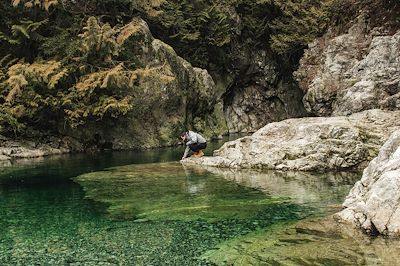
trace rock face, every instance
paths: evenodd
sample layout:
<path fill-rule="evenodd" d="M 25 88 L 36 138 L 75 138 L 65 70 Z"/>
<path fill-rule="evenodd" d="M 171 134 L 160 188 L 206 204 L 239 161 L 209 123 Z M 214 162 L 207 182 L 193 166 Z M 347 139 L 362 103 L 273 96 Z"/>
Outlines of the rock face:
<path fill-rule="evenodd" d="M 282 74 L 275 59 L 271 58 L 266 51 L 261 50 L 257 51 L 243 51 L 237 47 L 235 49 L 237 61 L 234 62 L 236 69 L 231 71 L 234 72 L 235 78 L 228 87 L 224 95 L 224 111 L 227 124 L 230 133 L 245 132 L 253 132 L 259 129 L 268 123 L 282 120 L 293 117 L 300 117 L 306 115 L 305 110 L 301 101 L 303 93 L 298 87 L 292 79 L 290 74 L 286 75 Z"/>
<path fill-rule="evenodd" d="M 260 168 L 286 170 L 319 171 L 331 170 L 360 169 L 374 157 L 383 143 L 387 140 L 391 133 L 400 128 L 400 111 L 392 112 L 375 109 L 355 114 L 348 117 L 335 117 L 325 118 L 321 117 L 290 119 L 269 124 L 250 136 L 244 137 L 232 142 L 225 143 L 219 150 L 215 151 L 213 157 L 205 157 L 198 159 L 186 159 L 182 162 L 189 164 L 200 164 L 219 167 L 248 168 Z"/>
<path fill-rule="evenodd" d="M 396 130 L 380 150 L 379 154 L 368 166 L 364 171 L 362 179 L 355 184 L 346 199 L 343 205 L 345 209 L 336 214 L 336 218 L 341 221 L 349 222 L 356 226 L 364 229 L 370 233 L 377 233 L 392 236 L 400 236 L 400 211 L 399 207 L 400 203 L 400 130 Z"/>
<path fill-rule="evenodd" d="M 80 132 L 75 131 L 66 133 L 80 139 L 93 139 L 93 135 L 96 134 L 95 142 L 105 143 L 114 149 L 148 148 L 172 145 L 178 141 L 178 136 L 183 129 L 189 128 L 201 132 L 208 137 L 221 135 L 227 131 L 223 114 L 216 106 L 218 100 L 213 79 L 206 70 L 194 67 L 189 62 L 178 56 L 172 47 L 153 37 L 146 22 L 139 18 L 135 18 L 132 22 L 121 28 L 117 41 L 121 48 L 119 59 L 127 63 L 131 70 L 142 69 L 141 76 L 143 77 L 137 85 L 137 95 L 134 105 L 140 107 L 128 114 L 123 118 L 117 120 L 114 125 L 101 125 L 95 123 Z"/>
<path fill-rule="evenodd" d="M 383 27 L 370 29 L 367 19 L 361 15 L 346 34 L 336 36 L 331 32 L 311 43 L 300 62 L 300 66 L 295 75 L 302 89 L 306 93 L 303 100 L 305 107 L 309 113 L 319 116 L 330 116 L 347 115 L 369 109 L 376 108 L 390 110 L 399 110 L 400 103 L 400 31 L 391 36 Z"/>

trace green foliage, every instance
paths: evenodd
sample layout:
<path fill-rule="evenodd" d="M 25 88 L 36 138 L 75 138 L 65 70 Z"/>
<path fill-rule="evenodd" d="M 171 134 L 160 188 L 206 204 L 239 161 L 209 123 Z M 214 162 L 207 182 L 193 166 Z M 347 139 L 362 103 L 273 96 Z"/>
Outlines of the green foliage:
<path fill-rule="evenodd" d="M 184 1 L 166 1 L 161 7 L 161 13 L 156 17 L 148 18 L 154 24 L 156 34 L 169 43 L 184 57 L 197 66 L 206 67 L 213 55 L 215 49 L 224 49 L 231 43 L 235 24 L 232 7 L 224 2 L 220 1 L 207 2 L 203 1 L 192 1 L 186 0 Z"/>
<path fill-rule="evenodd" d="M 22 4 L 27 8 L 37 7 L 45 9 L 47 11 L 49 11 L 50 7 L 58 4 L 58 0 L 12 0 L 11 2 L 14 7 L 16 7 L 21 4 Z"/>
<path fill-rule="evenodd" d="M 176 49 L 178 53 L 197 66 L 219 71 L 229 68 L 229 64 L 235 61 L 233 50 L 238 48 L 238 44 L 253 49 L 261 48 L 272 51 L 274 54 L 286 56 L 296 53 L 317 36 L 324 32 L 329 22 L 329 16 L 328 12 L 331 0 L 316 1 L 312 0 L 260 0 L 256 1 L 250 0 L 208 1 L 176 1 L 170 0 L 161 5 L 161 12 L 157 17 L 148 17 L 154 26 L 156 34 Z"/>
<path fill-rule="evenodd" d="M 274 1 L 274 5 L 279 8 L 280 15 L 272 21 L 271 30 L 271 48 L 276 52 L 280 54 L 289 53 L 296 50 L 301 49 L 308 43 L 312 41 L 326 30 L 329 24 L 328 10 L 332 1 L 328 0 L 320 1 L 307 0 L 299 1 L 292 0 L 286 1 L 282 0 Z"/>
<path fill-rule="evenodd" d="M 61 120 L 62 124 L 74 128 L 98 121 L 110 121 L 124 116 L 129 112 L 133 111 L 137 102 L 142 105 L 136 108 L 141 112 L 154 105 L 160 96 L 147 88 L 153 84 L 168 84 L 172 78 L 166 68 L 145 68 L 129 69 L 127 65 L 131 66 L 130 62 L 118 62 L 117 58 L 122 45 L 128 36 L 138 30 L 133 24 L 121 28 L 113 28 L 108 24 L 100 24 L 95 17 L 89 17 L 80 35 L 79 48 L 69 57 L 59 60 L 42 60 L 38 59 L 32 63 L 27 63 L 22 60 L 11 64 L 2 63 L 10 59 L 11 55 L 6 56 L 0 62 L 7 67 L 1 67 L 0 84 L 4 112 L 7 116 L 2 117 L 2 125 L 7 125 L 19 130 L 24 128 L 18 126 L 22 123 L 36 127 L 57 129 Z"/>
<path fill-rule="evenodd" d="M 30 60 L 34 55 L 32 55 L 33 50 L 42 39 L 42 36 L 39 32 L 40 28 L 41 28 L 48 23 L 48 19 L 38 21 L 28 20 L 22 20 L 18 23 L 13 24 L 6 30 L 10 32 L 9 34 L 0 31 L 0 43 L 2 42 L 7 44 L 11 51 L 15 56 L 20 56 L 25 57 Z"/>
<path fill-rule="evenodd" d="M 62 68 L 60 62 L 53 61 L 49 61 L 44 63 L 38 63 L 30 64 L 18 63 L 10 67 L 7 74 L 8 78 L 6 82 L 8 86 L 9 90 L 7 97 L 5 99 L 6 102 L 11 102 L 20 94 L 24 87 L 30 83 L 33 86 L 37 85 L 40 86 L 45 86 L 50 89 L 54 89 L 61 79 L 67 75 L 68 75 L 68 69 Z"/>
<path fill-rule="evenodd" d="M 101 26 L 98 23 L 95 17 L 90 17 L 87 22 L 87 24 L 84 28 L 84 32 L 80 36 L 82 39 L 82 50 L 88 62 L 110 60 L 112 56 L 118 55 L 118 47 L 115 38 L 117 31 L 114 29 L 107 23 Z"/>
<path fill-rule="evenodd" d="M 100 120 L 106 117 L 115 118 L 125 114 L 133 108 L 132 102 L 133 92 L 133 84 L 131 80 L 135 78 L 134 71 L 125 71 L 122 64 L 112 68 L 95 72 L 82 76 L 76 84 L 69 89 L 68 93 L 63 99 L 62 105 L 65 113 L 65 118 L 73 128 L 84 124 L 89 119 L 93 118 L 96 120 Z"/>
<path fill-rule="evenodd" d="M 25 129 L 25 126 L 21 123 L 18 120 L 14 115 L 8 111 L 6 107 L 0 106 L 0 133 L 7 134 L 10 130 L 15 135 Z"/>

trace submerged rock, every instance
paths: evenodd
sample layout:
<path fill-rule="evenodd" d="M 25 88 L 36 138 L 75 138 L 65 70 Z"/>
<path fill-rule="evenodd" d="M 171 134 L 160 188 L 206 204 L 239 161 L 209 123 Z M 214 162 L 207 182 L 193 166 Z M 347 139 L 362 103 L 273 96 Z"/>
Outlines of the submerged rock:
<path fill-rule="evenodd" d="M 156 164 L 133 165 L 111 168 L 105 171 L 89 173 L 79 176 L 75 179 L 84 189 L 88 198 L 108 205 L 107 211 L 112 219 L 133 219 L 137 221 L 142 219 L 155 220 L 191 220 L 202 219 L 214 221 L 224 219 L 246 218 L 269 206 L 287 201 L 287 197 L 269 197 L 260 191 L 253 189 L 236 185 L 212 173 L 201 167 L 184 167 L 177 163 L 154 163 Z"/>
<path fill-rule="evenodd" d="M 332 218 L 325 218 L 323 219 L 307 219 L 291 225 L 273 227 L 269 230 L 261 231 L 221 244 L 216 249 L 206 252 L 203 256 L 203 258 L 217 265 L 399 265 L 400 261 L 397 255 L 400 251 L 400 241 L 396 240 L 388 241 L 382 238 L 376 238 L 372 239 L 356 230 L 337 224 Z"/>
<path fill-rule="evenodd" d="M 392 36 L 382 28 L 369 29 L 368 21 L 361 15 L 347 33 L 337 36 L 331 31 L 311 44 L 300 62 L 300 66 L 295 74 L 299 83 L 305 94 L 303 101 L 308 113 L 319 116 L 330 116 L 347 115 L 369 109 L 380 108 L 378 109 L 396 110 L 400 109 L 400 30 Z"/>
<path fill-rule="evenodd" d="M 339 221 L 349 222 L 358 227 L 360 227 L 372 234 L 377 233 L 392 236 L 400 236 L 400 213 L 399 209 L 400 203 L 400 130 L 396 130 L 390 138 L 380 150 L 379 154 L 368 166 L 364 171 L 362 179 L 356 183 L 343 204 L 345 209 L 335 215 Z"/>
<path fill-rule="evenodd" d="M 378 110 L 370 110 L 348 116 L 324 118 L 320 117 L 292 119 L 269 124 L 251 135 L 224 144 L 220 149 L 215 151 L 213 157 L 193 158 L 184 159 L 183 164 L 199 164 L 220 167 L 247 168 L 261 168 L 283 170 L 315 171 L 361 169 L 376 156 L 380 147 L 394 131 L 400 127 L 400 111 L 395 112 Z"/>

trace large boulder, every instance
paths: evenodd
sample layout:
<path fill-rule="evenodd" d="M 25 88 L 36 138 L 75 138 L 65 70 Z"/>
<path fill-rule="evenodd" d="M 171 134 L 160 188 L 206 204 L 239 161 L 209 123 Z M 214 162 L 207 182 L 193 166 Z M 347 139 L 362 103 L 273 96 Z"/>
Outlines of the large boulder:
<path fill-rule="evenodd" d="M 140 18 L 136 18 L 123 28 L 117 40 L 122 47 L 121 58 L 130 61 L 137 66 L 147 69 L 151 69 L 153 73 L 149 71 L 149 78 L 140 84 L 143 92 L 137 103 L 138 106 L 150 106 L 148 112 L 135 115 L 135 122 L 140 125 L 137 133 L 143 138 L 151 138 L 150 143 L 141 146 L 160 146 L 173 143 L 184 128 L 193 127 L 194 130 L 199 131 L 209 137 L 224 134 L 224 119 L 222 114 L 218 114 L 216 107 L 218 99 L 214 81 L 206 70 L 194 67 L 189 62 L 177 55 L 173 48 L 167 44 L 153 37 L 146 22 Z M 155 101 L 147 103 L 145 99 L 154 99 Z M 158 79 L 154 78 L 155 74 L 164 78 Z"/>
<path fill-rule="evenodd" d="M 284 170 L 291 170 L 314 171 L 361 169 L 376 156 L 380 147 L 394 131 L 400 128 L 400 111 L 385 111 L 377 109 L 366 111 L 349 116 L 333 117 L 328 118 L 318 117 L 290 119 L 279 122 L 271 123 L 251 135 L 224 144 L 219 150 L 215 151 L 213 157 L 205 157 L 198 159 L 184 159 L 183 164 L 200 164 L 219 167 L 248 168 L 260 168 Z"/>
<path fill-rule="evenodd" d="M 379 154 L 365 169 L 361 180 L 357 182 L 348 195 L 343 205 L 345 209 L 336 215 L 336 218 L 341 221 L 349 222 L 356 226 L 364 229 L 370 233 L 378 233 L 383 235 L 396 236 L 400 236 L 400 141 L 400 130 L 396 130 L 380 150 Z"/>
<path fill-rule="evenodd" d="M 125 62 L 124 66 L 131 71 L 136 71 L 139 77 L 135 84 L 135 98 L 133 103 L 134 109 L 126 115 L 104 125 L 95 121 L 80 131 L 75 130 L 66 133 L 79 139 L 92 141 L 86 145 L 99 146 L 115 149 L 149 148 L 173 145 L 178 142 L 180 132 L 188 128 L 201 132 L 208 137 L 217 136 L 227 132 L 225 121 L 217 96 L 214 81 L 206 70 L 194 67 L 188 62 L 178 55 L 171 46 L 153 37 L 146 22 L 140 18 L 134 18 L 131 22 L 120 29 L 116 41 L 121 49 L 118 56 L 118 61 Z"/>
<path fill-rule="evenodd" d="M 398 110 L 400 106 L 400 31 L 392 35 L 382 27 L 370 29 L 369 21 L 361 14 L 354 25 L 344 34 L 338 36 L 332 31 L 311 43 L 300 62 L 300 66 L 295 75 L 302 89 L 306 93 L 303 100 L 305 107 L 309 113 L 319 116 L 330 116 L 347 115 L 369 109 L 377 109 Z"/>

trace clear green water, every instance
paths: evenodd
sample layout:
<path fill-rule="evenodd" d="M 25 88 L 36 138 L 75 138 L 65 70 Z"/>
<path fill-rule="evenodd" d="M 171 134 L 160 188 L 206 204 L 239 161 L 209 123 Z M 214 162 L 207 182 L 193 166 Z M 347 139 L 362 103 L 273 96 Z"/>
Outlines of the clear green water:
<path fill-rule="evenodd" d="M 176 162 L 181 156 L 182 148 L 143 152 L 116 152 L 93 155 L 87 154 L 46 158 L 42 160 L 30 161 L 0 168 L 0 265 L 185 265 L 230 264 L 240 265 L 241 252 L 231 252 L 256 237 L 272 235 L 271 230 L 288 228 L 303 218 L 323 216 L 331 212 L 343 199 L 359 175 L 355 174 L 333 175 L 316 175 L 300 173 L 257 172 L 194 168 L 185 168 Z M 233 256 L 231 261 L 219 254 L 218 249 Z M 207 149 L 208 154 L 221 143 L 217 143 Z M 249 257 L 249 251 L 243 249 L 243 255 Z M 260 264 L 252 258 L 251 263 Z"/>

